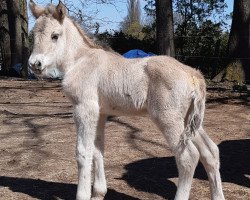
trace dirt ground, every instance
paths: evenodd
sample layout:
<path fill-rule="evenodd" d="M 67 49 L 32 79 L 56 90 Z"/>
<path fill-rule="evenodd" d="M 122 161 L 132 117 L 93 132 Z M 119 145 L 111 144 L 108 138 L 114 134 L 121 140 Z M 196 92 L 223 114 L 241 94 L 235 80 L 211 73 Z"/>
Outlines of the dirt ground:
<path fill-rule="evenodd" d="M 75 145 L 76 137 L 75 128 L 72 117 L 72 107 L 62 92 L 59 81 L 48 82 L 42 81 L 28 81 L 8 79 L 0 79 L 0 138 L 1 142 L 0 151 L 0 200 L 28 200 L 39 199 L 43 200 L 58 199 L 75 199 L 77 176 L 77 170 L 75 158 Z M 106 126 L 105 161 L 106 174 L 108 186 L 108 191 L 105 200 L 152 200 L 173 199 L 176 191 L 177 176 L 178 176 L 174 158 L 170 152 L 163 137 L 156 127 L 150 121 L 146 115 L 142 117 L 114 117 L 109 120 Z M 250 112 L 249 93 L 243 93 L 231 92 L 229 89 L 219 86 L 209 88 L 206 113 L 204 125 L 206 130 L 219 147 L 221 158 L 221 172 L 225 197 L 230 200 L 250 200 Z M 190 200 L 205 200 L 210 199 L 210 195 L 208 183 L 203 167 L 199 164 L 194 177 Z"/>

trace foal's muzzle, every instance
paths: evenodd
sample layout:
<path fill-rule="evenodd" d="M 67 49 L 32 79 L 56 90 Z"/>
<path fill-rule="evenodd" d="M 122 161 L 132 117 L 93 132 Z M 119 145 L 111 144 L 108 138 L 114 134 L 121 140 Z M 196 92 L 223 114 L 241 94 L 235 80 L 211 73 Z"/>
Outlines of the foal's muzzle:
<path fill-rule="evenodd" d="M 38 55 L 33 56 L 35 55 L 31 55 L 29 59 L 29 66 L 32 71 L 36 73 L 41 73 L 43 69 L 42 60 L 41 62 L 41 57 L 40 55 L 36 56 Z"/>
<path fill-rule="evenodd" d="M 40 71 L 43 69 L 41 67 L 42 65 L 40 61 L 37 61 L 33 62 L 29 62 L 30 67 L 34 70 L 36 70 Z"/>

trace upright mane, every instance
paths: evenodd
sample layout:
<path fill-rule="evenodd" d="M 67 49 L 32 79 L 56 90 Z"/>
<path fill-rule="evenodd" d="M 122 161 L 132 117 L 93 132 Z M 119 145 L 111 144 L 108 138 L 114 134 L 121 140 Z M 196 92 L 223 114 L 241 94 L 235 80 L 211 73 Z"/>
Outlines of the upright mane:
<path fill-rule="evenodd" d="M 87 44 L 89 48 L 98 49 L 102 49 L 106 51 L 113 52 L 111 53 L 119 54 L 113 50 L 107 43 L 102 42 L 98 40 L 93 41 L 93 39 L 90 39 L 85 32 L 75 20 L 69 17 L 68 17 L 71 21 L 78 31 L 80 35 L 85 43 L 86 44 Z"/>
<path fill-rule="evenodd" d="M 98 44 L 97 44 L 87 36 L 87 35 L 82 29 L 77 22 L 73 20 L 74 19 L 68 17 L 71 21 L 78 31 L 80 35 L 86 44 L 91 48 L 102 49 L 106 50 L 105 48 Z"/>

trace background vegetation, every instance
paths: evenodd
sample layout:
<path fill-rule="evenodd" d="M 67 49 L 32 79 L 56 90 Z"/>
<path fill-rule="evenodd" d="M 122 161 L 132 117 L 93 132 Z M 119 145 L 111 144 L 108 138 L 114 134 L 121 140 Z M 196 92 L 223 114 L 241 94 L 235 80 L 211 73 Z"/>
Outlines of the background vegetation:
<path fill-rule="evenodd" d="M 144 0 L 147 5 L 143 8 L 147 15 L 146 20 L 142 21 L 140 4 L 140 0 L 127 0 L 127 15 L 120 24 L 120 29 L 113 32 L 104 32 L 100 33 L 98 23 L 86 23 L 91 21 L 92 17 L 84 15 L 80 9 L 75 8 L 73 4 L 69 1 L 65 1 L 66 6 L 70 12 L 73 18 L 85 28 L 90 28 L 95 29 L 94 36 L 121 54 L 133 49 L 141 49 L 146 52 L 151 52 L 157 54 L 164 54 L 172 56 L 186 64 L 201 70 L 206 78 L 218 81 L 233 81 L 242 84 L 250 80 L 249 62 L 250 58 L 250 51 L 249 47 L 250 35 L 249 31 L 250 17 L 250 8 L 248 0 L 235 0 L 233 13 L 226 15 L 225 12 L 226 4 L 224 0 L 171 0 L 167 1 L 153 0 Z M 9 72 L 12 66 L 18 63 L 23 64 L 23 71 L 22 76 L 27 76 L 27 59 L 29 50 L 27 40 L 27 1 L 23 0 L 13 1 L 1 0 L 0 13 L 0 31 L 1 75 L 10 75 Z M 97 3 L 116 4 L 113 0 L 92 1 L 78 0 L 84 5 L 92 3 Z M 232 25 L 226 23 L 228 18 L 232 18 Z"/>

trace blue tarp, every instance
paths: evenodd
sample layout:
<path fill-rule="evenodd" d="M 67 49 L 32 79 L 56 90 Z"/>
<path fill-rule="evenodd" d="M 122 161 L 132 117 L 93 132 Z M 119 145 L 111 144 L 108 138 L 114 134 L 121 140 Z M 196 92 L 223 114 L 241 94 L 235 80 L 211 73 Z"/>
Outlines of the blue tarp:
<path fill-rule="evenodd" d="M 138 49 L 135 49 L 131 50 L 123 54 L 124 57 L 127 58 L 141 58 L 145 57 L 154 56 L 155 54 L 148 52 L 150 53 L 146 53 L 143 51 Z"/>
<path fill-rule="evenodd" d="M 9 75 L 12 77 L 21 77 L 22 65 L 23 64 L 19 63 L 15 65 L 10 68 Z M 36 78 L 32 71 L 28 68 L 28 79 L 36 79 Z"/>

